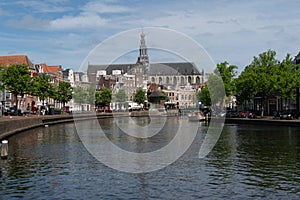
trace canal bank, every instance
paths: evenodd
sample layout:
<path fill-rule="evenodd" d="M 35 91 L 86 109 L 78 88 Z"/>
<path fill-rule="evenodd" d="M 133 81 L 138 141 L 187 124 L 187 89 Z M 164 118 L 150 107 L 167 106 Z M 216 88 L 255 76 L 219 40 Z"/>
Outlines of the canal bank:
<path fill-rule="evenodd" d="M 115 114 L 109 113 L 90 113 L 86 114 L 80 114 L 68 115 L 70 114 L 62 115 L 52 115 L 38 116 L 34 115 L 30 116 L 23 117 L 25 116 L 20 116 L 4 117 L 0 118 L 0 140 L 3 139 L 8 138 L 8 137 L 20 132 L 34 128 L 47 126 L 50 125 L 62 123 L 74 122 L 74 119 L 79 120 L 87 120 L 91 119 L 98 118 L 98 119 L 103 118 L 115 116 Z M 119 113 L 121 114 L 116 114 L 119 115 L 125 115 L 125 113 Z"/>
<path fill-rule="evenodd" d="M 258 125 L 262 125 L 279 126 L 285 126 L 300 127 L 300 119 L 289 120 L 273 119 L 273 117 L 263 117 L 261 118 L 254 118 L 256 119 L 248 118 L 226 118 L 225 121 L 226 124 L 245 124 Z"/>
<path fill-rule="evenodd" d="M 8 137 L 20 132 L 30 129 L 38 127 L 43 127 L 46 125 L 50 125 L 57 124 L 61 123 L 74 122 L 74 118 L 77 120 L 86 120 L 96 118 L 100 119 L 101 118 L 111 117 L 116 116 L 128 116 L 128 113 L 97 113 L 96 116 L 94 112 L 89 114 L 85 114 L 63 115 L 55 115 L 39 116 L 17 117 L 16 116 L 12 117 L 4 117 L 0 118 L 0 140 Z M 246 124 L 259 125 L 282 126 L 300 126 L 300 120 L 276 120 L 269 117 L 265 117 L 263 118 L 252 119 L 246 118 L 226 118 L 225 121 L 226 124 Z M 136 114 L 132 116 L 141 116 Z M 148 116 L 147 114 L 143 116 Z"/>

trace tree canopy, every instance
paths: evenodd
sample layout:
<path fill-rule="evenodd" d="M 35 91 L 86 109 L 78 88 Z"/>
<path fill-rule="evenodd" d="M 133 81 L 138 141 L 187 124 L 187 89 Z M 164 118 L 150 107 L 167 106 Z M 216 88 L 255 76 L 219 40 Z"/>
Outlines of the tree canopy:
<path fill-rule="evenodd" d="M 234 90 L 234 84 L 233 82 L 234 78 L 237 74 L 237 66 L 233 65 L 229 65 L 227 61 L 221 63 L 219 63 L 214 71 L 214 75 L 215 74 L 221 77 L 222 79 L 226 94 L 226 96 L 229 96 L 233 94 Z"/>
<path fill-rule="evenodd" d="M 128 98 L 125 92 L 125 90 L 119 90 L 115 95 L 115 102 L 126 102 Z"/>
<path fill-rule="evenodd" d="M 44 102 L 45 98 L 50 97 L 52 97 L 51 96 L 53 92 L 53 87 L 51 83 L 52 78 L 50 78 L 52 77 L 43 73 L 43 74 L 39 75 L 41 76 L 33 77 L 33 79 L 32 85 L 33 85 L 32 91 L 32 95 L 34 95 L 38 97 Z"/>
<path fill-rule="evenodd" d="M 95 95 L 95 105 L 102 107 L 104 107 L 110 103 L 112 99 L 112 92 L 107 88 L 102 88 L 101 91 L 96 92 Z"/>
<path fill-rule="evenodd" d="M 143 89 L 139 88 L 141 89 L 138 89 L 134 95 L 133 101 L 139 103 L 137 104 L 141 104 L 145 102 L 146 98 L 146 93 Z"/>
<path fill-rule="evenodd" d="M 291 56 L 288 54 L 281 62 L 276 59 L 276 52 L 272 50 L 267 50 L 269 51 L 261 53 L 258 57 L 254 57 L 250 65 L 246 66 L 240 75 L 234 81 L 235 88 L 235 92 L 238 102 L 246 101 L 256 96 L 261 96 L 264 102 L 266 96 L 271 95 L 278 95 L 282 98 L 295 98 L 295 89 L 300 86 L 300 72 L 295 64 L 293 64 Z"/>
<path fill-rule="evenodd" d="M 8 67 L 2 66 L 3 70 L 0 74 L 0 80 L 4 86 L 6 90 L 9 90 L 13 95 L 17 96 L 19 95 L 23 97 L 23 96 L 31 91 L 31 78 L 30 73 L 28 69 L 28 66 L 24 65 L 11 65 Z"/>
<path fill-rule="evenodd" d="M 55 99 L 60 102 L 64 104 L 62 105 L 65 106 L 65 102 L 66 103 L 72 99 L 72 88 L 70 83 L 68 82 L 59 82 L 59 85 L 55 87 L 54 92 L 54 99 Z"/>
<path fill-rule="evenodd" d="M 22 65 L 16 64 L 18 65 L 11 65 L 7 67 L 5 66 L 1 66 L 2 70 L 0 74 L 0 82 L 2 82 L 3 86 L 5 89 L 10 91 L 15 97 L 16 104 L 16 108 L 15 112 L 17 113 L 18 107 L 17 96 L 19 95 L 22 97 L 26 94 L 30 93 L 32 90 L 32 79 L 27 65 Z"/>

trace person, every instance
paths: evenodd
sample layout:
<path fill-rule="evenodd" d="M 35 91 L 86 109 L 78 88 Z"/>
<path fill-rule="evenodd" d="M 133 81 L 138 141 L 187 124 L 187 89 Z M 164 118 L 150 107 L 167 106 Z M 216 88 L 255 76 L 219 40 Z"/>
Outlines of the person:
<path fill-rule="evenodd" d="M 42 115 L 45 115 L 45 110 L 46 112 L 44 105 L 43 107 L 42 105 L 41 110 Z"/>

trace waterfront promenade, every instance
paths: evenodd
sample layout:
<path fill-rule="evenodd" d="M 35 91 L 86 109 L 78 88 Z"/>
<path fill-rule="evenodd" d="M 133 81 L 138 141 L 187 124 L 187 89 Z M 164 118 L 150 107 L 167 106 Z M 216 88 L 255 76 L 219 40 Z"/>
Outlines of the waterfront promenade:
<path fill-rule="evenodd" d="M 43 115 L 17 116 L 4 116 L 0 117 L 0 140 L 8 137 L 19 132 L 38 127 L 42 127 L 46 125 L 49 125 L 61 123 L 73 122 L 75 117 L 77 121 L 78 120 L 86 120 L 94 118 L 101 118 L 117 116 L 129 116 L 127 112 L 123 112 L 119 113 L 100 113 L 94 114 L 96 113 L 77 114 L 49 115 L 41 116 Z M 300 126 L 300 119 L 288 120 L 284 120 L 274 119 L 270 116 L 259 118 L 254 119 L 242 118 L 226 118 L 225 123 L 230 124 L 251 124 L 277 126 Z"/>

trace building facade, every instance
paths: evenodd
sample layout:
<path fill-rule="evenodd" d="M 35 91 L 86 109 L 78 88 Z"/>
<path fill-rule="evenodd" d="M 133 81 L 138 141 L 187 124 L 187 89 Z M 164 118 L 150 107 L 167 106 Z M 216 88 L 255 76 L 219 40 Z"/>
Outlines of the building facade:
<path fill-rule="evenodd" d="M 135 64 L 117 64 L 105 65 L 89 64 L 88 67 L 87 74 L 91 83 L 98 87 L 100 87 L 98 83 L 101 76 L 115 76 L 116 83 L 114 88 L 112 90 L 113 94 L 117 93 L 120 90 L 124 90 L 128 98 L 128 101 L 131 101 L 134 94 L 137 89 L 141 88 L 146 92 L 148 87 L 152 82 L 162 86 L 164 92 L 168 94 L 170 98 L 169 99 L 181 107 L 193 107 L 197 106 L 197 101 L 195 97 L 198 89 L 200 85 L 203 85 L 204 81 L 204 70 L 200 72 L 193 62 L 155 63 L 150 63 L 145 38 L 145 34 L 142 32 L 140 36 L 140 45 L 138 58 Z"/>

